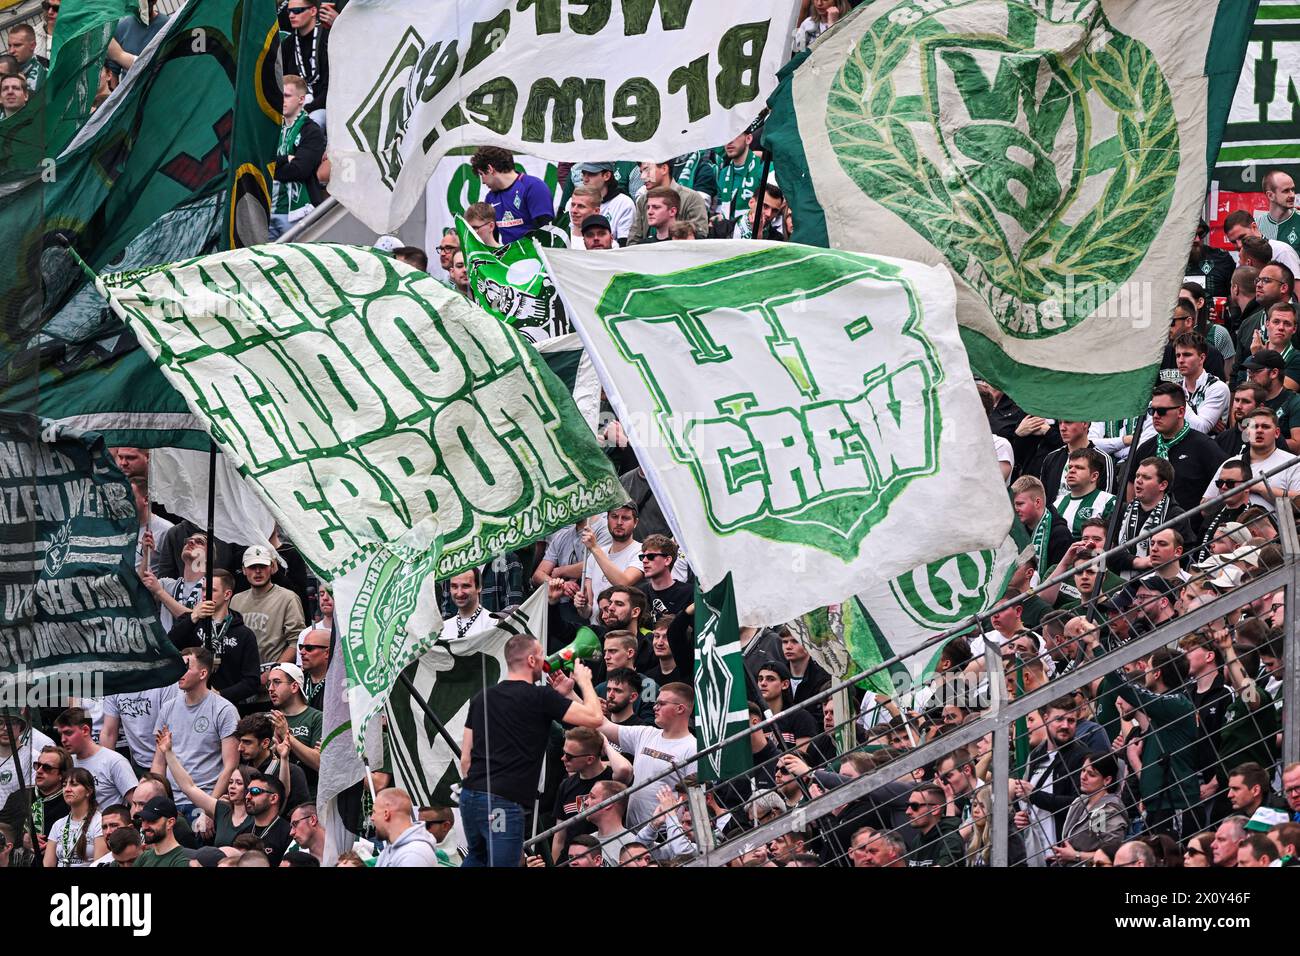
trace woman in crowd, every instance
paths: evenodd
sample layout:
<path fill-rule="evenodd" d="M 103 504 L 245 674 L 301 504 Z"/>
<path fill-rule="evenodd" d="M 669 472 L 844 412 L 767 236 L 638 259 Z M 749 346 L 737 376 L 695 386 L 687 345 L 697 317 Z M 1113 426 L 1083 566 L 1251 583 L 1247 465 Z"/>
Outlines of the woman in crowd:
<path fill-rule="evenodd" d="M 106 842 L 102 832 L 102 823 L 95 797 L 95 779 L 86 768 L 73 768 L 65 779 L 63 795 L 69 809 L 68 814 L 54 823 L 45 846 L 44 865 L 49 868 L 62 867 L 90 867 L 93 861 L 107 854 Z"/>
<path fill-rule="evenodd" d="M 1118 761 L 1113 754 L 1098 752 L 1085 758 L 1080 774 L 1080 795 L 1068 808 L 1059 844 L 1053 850 L 1055 864 L 1078 865 L 1098 849 L 1106 848 L 1111 854 L 1123 841 L 1128 828 L 1128 820 L 1120 797 L 1115 794 L 1120 774 Z"/>

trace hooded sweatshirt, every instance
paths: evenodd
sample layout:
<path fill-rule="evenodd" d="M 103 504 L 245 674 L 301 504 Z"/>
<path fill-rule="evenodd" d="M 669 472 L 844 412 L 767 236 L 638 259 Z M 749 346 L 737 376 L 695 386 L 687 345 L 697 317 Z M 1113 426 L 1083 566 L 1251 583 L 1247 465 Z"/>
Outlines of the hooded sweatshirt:
<path fill-rule="evenodd" d="M 1105 795 L 1096 805 L 1089 807 L 1087 796 L 1081 796 L 1070 805 L 1059 838 L 1063 842 L 1068 842 L 1079 853 L 1091 853 L 1098 849 L 1105 849 L 1110 855 L 1123 842 L 1128 828 L 1128 822 L 1121 798 L 1114 793 Z"/>
<path fill-rule="evenodd" d="M 395 841 L 387 846 L 380 854 L 376 864 L 377 867 L 426 867 L 447 865 L 437 848 L 436 842 L 430 833 L 421 825 L 415 824 L 410 827 Z"/>

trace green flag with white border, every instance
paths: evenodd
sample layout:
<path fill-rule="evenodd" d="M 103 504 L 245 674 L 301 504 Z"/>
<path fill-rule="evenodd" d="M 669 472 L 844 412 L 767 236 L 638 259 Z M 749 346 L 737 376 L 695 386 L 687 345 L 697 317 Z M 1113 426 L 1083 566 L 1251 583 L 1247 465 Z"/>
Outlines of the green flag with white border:
<path fill-rule="evenodd" d="M 742 732 L 749 725 L 744 664 L 736 612 L 736 600 L 731 578 L 728 574 L 716 587 L 703 593 L 697 585 L 695 595 L 695 734 L 700 751 Z M 753 760 L 748 738 L 743 738 L 700 758 L 698 762 L 700 781 L 711 782 L 728 779 L 753 769 Z"/>
<path fill-rule="evenodd" d="M 792 200 L 797 240 L 947 266 L 958 288 L 957 312 L 972 367 L 1033 415 L 1101 420 L 1124 417 L 1146 400 L 1166 343 L 1166 313 L 1178 290 L 1241 65 L 1255 4 L 1249 0 L 1117 0 L 1103 4 L 1090 0 L 881 0 L 860 7 L 822 38 L 805 60 L 784 70 L 763 141 L 774 153 L 779 181 Z"/>

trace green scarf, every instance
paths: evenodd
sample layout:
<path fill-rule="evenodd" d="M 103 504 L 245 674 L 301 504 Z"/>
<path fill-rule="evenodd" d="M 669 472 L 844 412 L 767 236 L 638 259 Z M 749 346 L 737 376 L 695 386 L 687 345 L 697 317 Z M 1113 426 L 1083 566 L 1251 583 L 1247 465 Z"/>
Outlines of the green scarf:
<path fill-rule="evenodd" d="M 1167 440 L 1157 432 L 1156 458 L 1168 460 L 1170 450 L 1189 433 L 1191 428 L 1185 424 L 1173 438 Z"/>
<path fill-rule="evenodd" d="M 1052 524 L 1052 512 L 1050 508 L 1045 508 L 1043 515 L 1033 531 L 1031 542 L 1038 560 L 1038 568 L 1040 579 L 1044 579 L 1049 576 L 1051 570 L 1048 566 L 1047 561 L 1048 549 Z"/>
<path fill-rule="evenodd" d="M 1137 416 L 1132 418 L 1122 419 L 1108 421 L 1104 423 L 1104 438 L 1119 438 L 1126 434 L 1133 435 L 1136 431 L 1139 419 Z"/>

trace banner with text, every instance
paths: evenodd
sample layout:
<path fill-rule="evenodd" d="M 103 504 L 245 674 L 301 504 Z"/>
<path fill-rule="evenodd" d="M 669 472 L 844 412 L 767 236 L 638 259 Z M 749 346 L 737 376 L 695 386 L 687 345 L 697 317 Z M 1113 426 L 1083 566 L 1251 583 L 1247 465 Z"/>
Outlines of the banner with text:
<path fill-rule="evenodd" d="M 157 621 L 154 604 L 133 569 L 139 522 L 129 484 L 114 465 L 100 435 L 62 429 L 31 416 L 0 412 L 0 696 L 14 706 L 15 693 L 48 696 L 44 701 L 28 695 L 26 703 L 61 707 L 66 696 L 97 696 L 151 689 L 176 680 L 185 668 Z"/>
<path fill-rule="evenodd" d="M 1012 517 L 988 428 L 957 331 L 952 282 L 943 268 L 779 242 L 728 240 L 604 251 L 544 250 L 543 256 L 675 536 L 687 552 L 704 590 L 712 590 L 731 571 L 742 626 L 784 622 L 954 550 L 993 546 L 1006 535 Z M 961 500 L 962 521 L 946 521 L 935 503 Z"/>
<path fill-rule="evenodd" d="M 331 91 L 329 156 L 335 170 L 330 192 L 367 226 L 383 234 L 405 222 L 441 158 L 457 146 L 494 145 L 550 160 L 661 160 L 732 139 L 757 117 L 788 54 L 799 5 L 793 0 L 751 0 L 743 4 L 673 0 L 598 0 L 580 6 L 552 0 L 523 3 L 513 0 L 375 0 L 347 5 L 329 32 L 331 68 L 335 75 L 374 78 L 368 83 L 341 84 Z"/>

